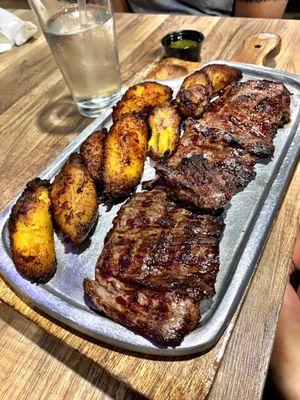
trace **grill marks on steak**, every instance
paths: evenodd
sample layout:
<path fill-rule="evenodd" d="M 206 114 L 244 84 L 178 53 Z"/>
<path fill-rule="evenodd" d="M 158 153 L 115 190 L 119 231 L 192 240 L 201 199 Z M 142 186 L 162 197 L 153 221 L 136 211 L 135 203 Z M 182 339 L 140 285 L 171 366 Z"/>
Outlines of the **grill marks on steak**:
<path fill-rule="evenodd" d="M 185 208 L 176 201 L 169 198 L 165 190 L 155 189 L 150 192 L 135 193 L 121 208 L 113 222 L 113 227 L 107 236 L 102 253 L 97 263 L 95 281 L 85 281 L 85 292 L 96 307 L 111 318 L 150 337 L 162 345 L 179 344 L 185 335 L 194 329 L 199 320 L 199 314 L 195 311 L 199 306 L 199 301 L 214 294 L 214 285 L 219 266 L 219 244 L 224 228 L 224 224 L 221 216 L 204 215 Z M 145 300 L 145 307 L 132 296 L 134 294 Z M 121 293 L 120 302 L 116 301 L 118 296 L 110 293 L 115 286 L 115 293 Z M 131 291 L 129 298 L 124 300 L 127 290 Z"/>
<path fill-rule="evenodd" d="M 219 267 L 219 243 L 225 226 L 221 216 L 207 215 L 179 203 L 178 199 L 202 209 L 216 210 L 224 206 L 238 190 L 246 185 L 255 175 L 253 169 L 258 157 L 270 157 L 274 150 L 272 141 L 278 127 L 289 121 L 289 94 L 285 86 L 279 83 L 264 81 L 250 81 L 231 86 L 209 107 L 200 120 L 187 119 L 185 126 L 185 132 L 176 151 L 165 163 L 159 162 L 156 167 L 159 177 L 167 187 L 133 195 L 121 208 L 113 222 L 113 226 L 106 238 L 104 247 L 96 266 L 95 280 L 84 279 L 84 290 L 94 307 L 112 319 L 152 339 L 155 343 L 165 346 L 178 346 L 186 335 L 196 327 L 200 318 L 199 309 L 200 300 L 213 296 L 216 277 Z M 177 199 L 170 197 L 170 193 L 176 195 Z"/>
<path fill-rule="evenodd" d="M 172 190 L 179 199 L 203 209 L 217 209 L 223 207 L 239 189 L 245 186 L 255 175 L 253 169 L 256 159 L 249 154 L 245 153 L 240 149 L 229 146 L 220 139 L 220 133 L 218 129 L 206 127 L 201 120 L 197 121 L 190 119 L 186 121 L 185 132 L 177 149 L 174 155 L 170 157 L 166 163 L 159 163 L 156 167 L 158 173 L 163 180 Z"/>
<path fill-rule="evenodd" d="M 84 279 L 84 290 L 96 309 L 103 312 L 107 316 L 117 322 L 134 330 L 134 331 L 150 338 L 158 344 L 168 346 L 175 346 L 180 344 L 186 334 L 191 331 L 197 326 L 200 316 L 198 303 L 189 297 L 184 298 L 178 295 L 176 292 L 158 291 L 142 288 L 130 283 L 122 281 L 98 270 L 96 282 L 89 279 Z"/>
<path fill-rule="evenodd" d="M 219 265 L 219 241 L 223 231 L 224 225 L 221 217 L 200 214 L 184 208 L 168 198 L 167 194 L 161 189 L 136 194 L 121 208 L 114 222 L 98 264 L 98 268 L 103 270 L 111 275 L 142 286 L 158 290 L 174 290 L 183 295 L 188 295 L 201 299 L 212 296 L 214 292 L 214 283 Z"/>
<path fill-rule="evenodd" d="M 230 86 L 208 109 L 199 120 L 188 119 L 185 126 L 185 130 L 176 152 L 165 162 L 158 163 L 156 169 L 159 175 L 175 195 L 181 200 L 200 208 L 214 210 L 223 207 L 239 189 L 243 188 L 255 175 L 253 168 L 258 158 L 268 157 L 272 156 L 274 149 L 272 141 L 278 127 L 288 122 L 290 114 L 290 98 L 289 93 L 283 84 L 269 81 L 249 81 Z"/>
<path fill-rule="evenodd" d="M 250 80 L 236 85 L 229 86 L 219 98 L 209 106 L 208 110 L 203 115 L 202 122 L 208 127 L 218 128 L 220 139 L 229 144 L 235 146 L 242 148 L 259 158 L 272 157 L 274 150 L 273 139 L 278 128 L 289 122 L 290 114 L 290 94 L 284 85 L 280 83 L 263 80 L 257 81 Z"/>

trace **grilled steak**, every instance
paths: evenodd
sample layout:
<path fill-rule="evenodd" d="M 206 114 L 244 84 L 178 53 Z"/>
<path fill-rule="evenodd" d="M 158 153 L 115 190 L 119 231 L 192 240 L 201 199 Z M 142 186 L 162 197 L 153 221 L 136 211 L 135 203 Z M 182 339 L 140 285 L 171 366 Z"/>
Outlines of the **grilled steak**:
<path fill-rule="evenodd" d="M 105 313 L 105 315 L 119 323 L 132 329 L 136 332 L 148 337 L 152 339 L 157 344 L 168 346 L 175 346 L 180 344 L 186 334 L 193 330 L 197 326 L 200 316 L 198 303 L 188 297 L 182 298 L 175 292 L 156 291 L 139 287 L 133 284 L 123 282 L 98 270 L 96 282 L 85 278 L 84 283 L 84 291 L 95 307 L 97 309 Z"/>
<path fill-rule="evenodd" d="M 249 80 L 245 82 L 230 86 L 224 92 L 216 101 L 212 103 L 204 114 L 201 120 L 208 127 L 218 128 L 220 138 L 231 145 L 240 147 L 260 158 L 269 157 L 273 155 L 274 150 L 273 141 L 277 128 L 289 122 L 290 114 L 290 96 L 288 91 L 282 83 L 273 82 L 264 80 L 254 81 Z"/>
<path fill-rule="evenodd" d="M 214 294 L 214 283 L 219 266 L 219 253 L 218 249 L 219 241 L 223 231 L 224 225 L 221 217 L 200 214 L 184 208 L 168 198 L 167 194 L 162 190 L 154 190 L 150 192 L 138 193 L 123 205 L 113 223 L 113 227 L 107 236 L 105 246 L 98 262 L 98 268 L 118 278 L 149 288 L 159 290 L 175 290 L 185 296 L 189 295 L 199 299 L 209 297 Z"/>
<path fill-rule="evenodd" d="M 245 153 L 240 149 L 231 147 L 220 139 L 220 129 L 208 128 L 201 121 L 195 121 L 190 119 L 186 121 L 185 132 L 181 139 L 180 145 L 174 155 L 170 157 L 166 163 L 158 163 L 156 167 L 158 173 L 163 180 L 179 199 L 203 209 L 217 209 L 223 207 L 239 189 L 245 186 L 255 175 L 253 169 L 256 159 L 249 154 Z"/>
<path fill-rule="evenodd" d="M 96 307 L 111 318 L 150 337 L 161 344 L 178 344 L 188 332 L 194 329 L 199 319 L 197 309 L 199 301 L 214 294 L 214 285 L 219 266 L 219 242 L 224 229 L 224 224 L 221 216 L 204 215 L 182 207 L 176 200 L 170 199 L 165 191 L 158 189 L 134 194 L 121 208 L 113 222 L 113 226 L 106 238 L 105 244 L 97 264 L 95 281 L 85 280 L 84 288 L 85 292 Z"/>
<path fill-rule="evenodd" d="M 225 226 L 221 215 L 202 213 L 199 209 L 214 211 L 224 206 L 239 189 L 244 187 L 255 175 L 253 169 L 258 158 L 269 157 L 273 154 L 274 147 L 272 141 L 278 127 L 289 121 L 289 94 L 285 86 L 279 83 L 264 81 L 250 81 L 229 86 L 215 102 L 208 107 L 202 118 L 197 120 L 190 118 L 185 122 L 185 130 L 176 152 L 164 162 L 158 162 L 156 168 L 158 173 L 157 186 L 153 182 L 147 185 L 153 190 L 134 194 L 120 209 L 105 240 L 105 244 L 96 266 L 95 280 L 84 279 L 84 292 L 96 308 L 112 319 L 150 338 L 156 343 L 166 346 L 178 346 L 185 335 L 195 328 L 199 320 L 199 302 L 215 293 L 214 286 L 219 266 L 219 243 Z M 215 78 L 216 90 L 223 82 L 223 74 Z M 200 79 L 197 73 L 192 78 Z M 186 100 L 183 105 L 190 105 Z M 202 77 L 208 75 L 207 70 Z"/>
<path fill-rule="evenodd" d="M 158 163 L 156 167 L 158 174 L 177 197 L 179 199 L 200 208 L 214 210 L 224 206 L 239 189 L 244 187 L 255 176 L 253 169 L 257 158 L 268 157 L 272 156 L 274 149 L 272 141 L 278 127 L 288 122 L 290 113 L 289 107 L 290 101 L 289 93 L 283 84 L 269 81 L 248 81 L 230 86 L 214 103 L 213 102 L 200 120 L 187 119 L 184 134 L 176 151 L 165 163 Z"/>

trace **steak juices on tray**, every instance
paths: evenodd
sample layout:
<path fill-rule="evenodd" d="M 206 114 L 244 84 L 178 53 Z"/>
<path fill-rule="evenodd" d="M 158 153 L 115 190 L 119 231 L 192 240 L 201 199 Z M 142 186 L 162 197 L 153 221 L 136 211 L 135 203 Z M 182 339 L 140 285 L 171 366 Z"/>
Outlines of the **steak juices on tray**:
<path fill-rule="evenodd" d="M 125 94 L 113 111 L 113 124 L 108 132 L 95 133 L 82 146 L 79 154 L 70 156 L 76 159 L 76 168 L 71 170 L 68 178 L 59 179 L 70 159 L 55 179 L 51 191 L 52 214 L 56 224 L 68 240 L 78 243 L 86 239 L 97 217 L 97 192 L 102 201 L 112 204 L 132 195 L 120 209 L 107 236 L 96 267 L 95 280 L 84 279 L 84 291 L 94 307 L 110 318 L 149 338 L 159 346 L 177 346 L 189 332 L 197 326 L 200 318 L 199 305 L 201 300 L 212 297 L 215 292 L 214 286 L 219 266 L 219 244 L 224 228 L 222 209 L 237 191 L 244 187 L 255 176 L 254 167 L 258 160 L 271 157 L 274 150 L 273 139 L 278 128 L 288 122 L 290 117 L 290 94 L 282 83 L 263 80 L 240 82 L 241 74 L 238 69 L 220 64 L 210 64 L 185 79 L 176 97 L 172 101 L 172 90 L 166 86 L 155 82 L 147 82 L 133 86 Z M 45 212 L 45 218 L 38 218 L 35 214 L 39 209 L 33 200 L 30 217 L 26 219 L 27 212 L 25 191 L 13 209 L 10 226 L 11 249 L 16 268 L 31 281 L 44 281 L 50 277 L 46 274 L 41 278 L 40 272 L 47 255 L 38 260 L 43 240 L 34 239 L 36 226 L 39 238 L 50 234 L 41 221 L 49 220 L 50 206 Z M 149 190 L 131 195 L 140 181 L 147 152 L 155 160 L 156 180 L 147 185 Z M 24 273 L 24 263 L 32 270 L 29 276 Z M 180 120 L 183 128 L 183 136 L 179 139 Z M 212 97 L 219 93 L 219 98 L 210 104 Z M 55 189 L 56 181 L 60 182 L 59 188 Z M 38 265 L 35 276 L 34 265 Z"/>

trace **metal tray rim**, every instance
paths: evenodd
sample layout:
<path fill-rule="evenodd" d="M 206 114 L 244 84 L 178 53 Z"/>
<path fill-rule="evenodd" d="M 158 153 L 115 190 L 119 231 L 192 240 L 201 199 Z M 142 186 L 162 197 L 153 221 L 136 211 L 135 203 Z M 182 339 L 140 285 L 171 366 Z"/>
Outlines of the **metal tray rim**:
<path fill-rule="evenodd" d="M 187 345 L 183 342 L 178 348 L 161 348 L 136 344 L 119 339 L 110 333 L 102 336 L 90 326 L 94 321 L 94 313 L 79 309 L 65 300 L 56 296 L 41 286 L 36 286 L 32 290 L 32 284 L 24 285 L 24 280 L 17 274 L 12 279 L 6 266 L 12 263 L 2 239 L 0 243 L 0 255 L 2 274 L 16 292 L 20 294 L 37 307 L 51 316 L 81 332 L 111 345 L 118 346 L 124 349 L 137 352 L 162 356 L 187 355 L 206 350 L 212 346 L 219 338 L 228 324 L 241 299 L 248 282 L 251 277 L 273 219 L 278 208 L 300 152 L 300 128 L 295 133 L 293 140 L 285 154 L 282 165 L 270 187 L 269 194 L 262 207 L 247 241 L 247 245 L 241 255 L 237 266 L 231 280 L 231 286 L 235 289 L 231 292 L 226 291 L 214 313 L 205 326 L 205 333 L 199 332 L 193 345 Z M 40 177 L 49 178 L 55 169 L 65 161 L 68 156 L 89 134 L 107 121 L 111 115 L 111 110 L 109 109 L 96 119 L 72 142 L 67 146 L 53 162 L 41 172 Z M 279 79 L 283 76 L 300 85 L 300 78 L 294 74 L 277 71 L 267 67 L 260 67 L 253 65 L 219 60 L 207 63 L 224 63 L 257 73 L 268 74 L 272 78 Z M 0 229 L 2 234 L 12 206 L 18 196 L 16 196 L 0 214 Z M 223 308 L 229 301 L 231 305 L 229 313 Z M 261 241 L 257 242 L 257 236 L 253 235 L 258 229 Z M 110 321 L 111 328 L 117 323 Z M 76 310 L 74 319 L 74 310 Z"/>

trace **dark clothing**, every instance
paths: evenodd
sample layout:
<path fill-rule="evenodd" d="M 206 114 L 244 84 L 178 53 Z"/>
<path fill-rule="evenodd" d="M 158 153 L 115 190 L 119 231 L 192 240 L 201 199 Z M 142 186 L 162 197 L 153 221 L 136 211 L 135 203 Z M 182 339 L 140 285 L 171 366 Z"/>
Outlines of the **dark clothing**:
<path fill-rule="evenodd" d="M 139 13 L 157 13 L 180 14 L 203 15 L 231 15 L 233 11 L 233 6 L 234 0 L 128 0 L 129 3 L 133 11 Z"/>

